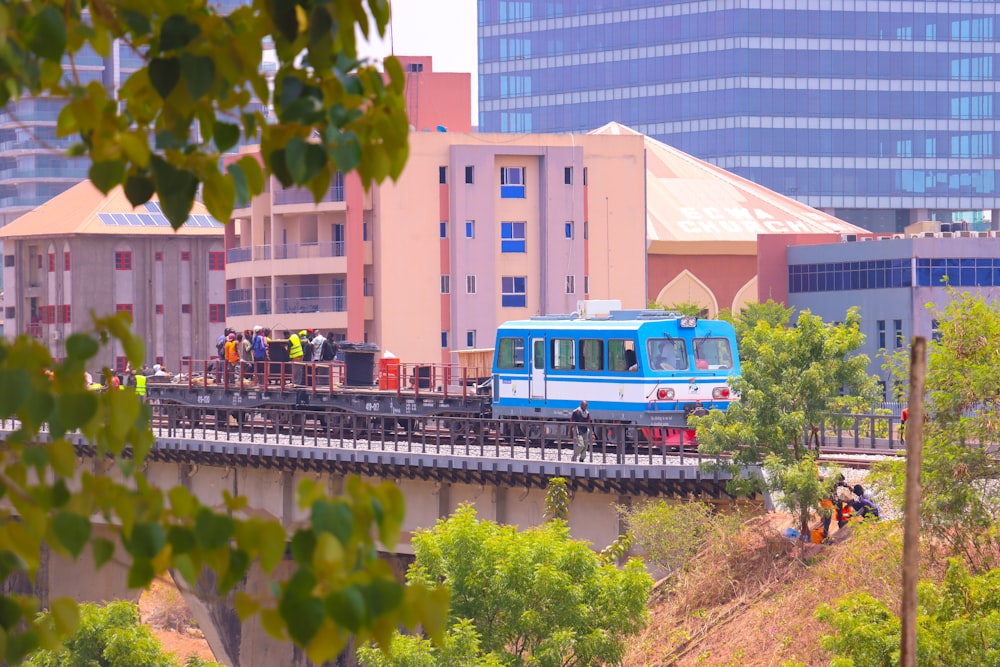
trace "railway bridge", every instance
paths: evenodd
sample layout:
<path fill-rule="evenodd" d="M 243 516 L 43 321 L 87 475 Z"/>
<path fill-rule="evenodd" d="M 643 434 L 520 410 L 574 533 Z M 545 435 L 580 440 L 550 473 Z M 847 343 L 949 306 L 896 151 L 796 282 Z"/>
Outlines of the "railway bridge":
<path fill-rule="evenodd" d="M 211 419 L 181 419 L 154 409 L 155 445 L 147 459 L 145 473 L 150 482 L 161 487 L 184 486 L 208 505 L 222 507 L 223 491 L 248 497 L 247 511 L 278 519 L 291 531 L 308 517 L 295 504 L 295 488 L 302 478 L 324 479 L 331 494 L 341 492 L 346 477 L 354 473 L 373 483 L 392 479 L 406 497 L 407 515 L 396 554 L 385 554 L 402 577 L 412 553 L 409 537 L 418 529 L 431 527 L 463 503 L 472 503 L 482 519 L 528 527 L 544 522 L 544 499 L 548 481 L 554 477 L 566 478 L 571 496 L 569 529 L 575 538 L 590 541 L 597 550 L 611 543 L 623 531 L 614 505 L 628 505 L 645 497 L 700 498 L 726 503 L 725 475 L 703 473 L 699 456 L 681 451 L 618 451 L 604 444 L 596 446 L 585 462 L 573 461 L 570 444 L 556 438 L 534 442 L 528 440 L 442 437 L 429 431 L 418 434 L 380 429 L 376 432 L 352 431 L 351 437 L 293 422 L 295 415 L 273 422 L 226 418 L 226 423 L 212 423 Z M 212 581 L 204 581 L 200 591 L 184 591 L 186 600 L 219 661 L 231 666 L 308 665 L 307 658 L 289 645 L 271 639 L 256 620 L 241 624 L 231 600 L 212 594 Z M 95 573 L 91 556 L 85 552 L 77 562 L 66 561 L 54 553 L 45 553 L 36 582 L 8 582 L 6 587 L 32 590 L 41 600 L 68 595 L 82 602 L 138 598 L 140 591 L 127 589 L 127 569 L 111 562 Z M 82 467 L 107 465 L 80 435 L 74 441 Z M 241 586 L 244 591 L 261 590 L 269 581 L 254 568 Z"/>

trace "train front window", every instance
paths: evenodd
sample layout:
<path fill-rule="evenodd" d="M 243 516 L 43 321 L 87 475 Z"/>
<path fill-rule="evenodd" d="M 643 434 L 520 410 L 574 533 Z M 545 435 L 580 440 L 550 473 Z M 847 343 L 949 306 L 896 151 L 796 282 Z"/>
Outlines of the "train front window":
<path fill-rule="evenodd" d="M 603 370 L 604 365 L 603 361 L 603 341 L 598 339 L 582 339 L 579 343 L 579 363 L 581 370 L 590 371 L 598 371 Z"/>
<path fill-rule="evenodd" d="M 733 357 L 729 340 L 725 338 L 694 338 L 693 345 L 696 367 L 700 369 L 725 370 L 733 369 Z"/>
<path fill-rule="evenodd" d="M 553 339 L 551 342 L 551 366 L 553 370 L 574 370 L 576 367 L 575 354 L 575 347 L 573 339 Z"/>
<path fill-rule="evenodd" d="M 671 338 L 652 338 L 647 341 L 647 354 L 649 366 L 652 370 L 685 370 L 689 367 L 687 351 L 684 340 Z"/>
<path fill-rule="evenodd" d="M 524 355 L 525 347 L 523 338 L 501 338 L 499 341 L 497 361 L 498 368 L 505 369 L 520 369 L 524 367 Z"/>
<path fill-rule="evenodd" d="M 637 361 L 637 357 L 635 349 L 635 341 L 619 339 L 608 340 L 608 363 L 610 371 L 622 372 L 638 370 Z"/>

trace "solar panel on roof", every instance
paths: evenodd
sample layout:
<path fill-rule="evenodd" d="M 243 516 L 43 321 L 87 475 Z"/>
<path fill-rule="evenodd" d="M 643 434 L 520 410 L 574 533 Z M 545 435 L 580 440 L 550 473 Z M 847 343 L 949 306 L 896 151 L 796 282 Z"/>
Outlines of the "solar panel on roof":
<path fill-rule="evenodd" d="M 155 216 L 148 214 L 136 214 L 142 222 L 144 226 L 157 226 L 157 221 L 155 220 Z"/>
<path fill-rule="evenodd" d="M 126 215 L 119 213 L 113 213 L 111 214 L 116 221 L 119 226 L 130 226 L 131 222 L 128 219 Z"/>
<path fill-rule="evenodd" d="M 112 215 L 107 213 L 99 213 L 99 219 L 106 225 L 113 226 L 117 226 L 118 223 L 114 219 Z"/>
<path fill-rule="evenodd" d="M 162 212 L 160 207 L 159 202 L 154 201 L 150 201 L 145 204 L 145 207 L 148 211 L 156 213 L 160 213 Z"/>

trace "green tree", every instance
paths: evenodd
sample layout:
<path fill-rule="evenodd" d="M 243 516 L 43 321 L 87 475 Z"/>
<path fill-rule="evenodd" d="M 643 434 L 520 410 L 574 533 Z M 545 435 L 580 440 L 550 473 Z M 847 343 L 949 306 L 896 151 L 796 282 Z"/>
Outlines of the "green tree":
<path fill-rule="evenodd" d="M 58 649 L 39 651 L 25 663 L 31 667 L 89 667 L 93 665 L 108 667 L 173 667 L 175 663 L 172 655 L 165 652 L 159 641 L 146 626 L 141 625 L 138 607 L 131 602 L 114 602 L 104 605 L 84 604 L 80 610 L 80 621 L 78 630 Z M 221 667 L 215 662 L 198 661 L 205 667 Z M 49 622 L 53 620 L 50 615 L 44 615 L 41 622 Z"/>
<path fill-rule="evenodd" d="M 758 322 L 766 322 L 773 328 L 788 328 L 795 308 L 787 307 L 770 299 L 764 303 L 753 302 L 745 305 L 736 316 L 729 314 L 729 319 L 736 329 L 737 343 L 741 346 L 744 336 L 755 328 Z"/>
<path fill-rule="evenodd" d="M 465 618 L 477 635 L 480 654 L 485 662 L 499 659 L 504 665 L 535 665 L 542 667 L 620 663 L 627 639 L 646 625 L 646 603 L 653 583 L 640 560 L 630 560 L 620 569 L 602 562 L 586 543 L 572 540 L 565 522 L 556 518 L 528 531 L 477 519 L 474 509 L 464 504 L 449 518 L 441 521 L 432 529 L 418 532 L 412 539 L 416 559 L 407 575 L 410 582 L 447 587 L 451 592 L 450 626 L 453 633 Z M 420 664 L 451 665 L 440 661 Z M 395 667 L 408 663 L 390 662 Z"/>
<path fill-rule="evenodd" d="M 984 571 L 1000 565 L 1000 490 L 994 482 L 1000 474 L 1000 466 L 992 452 L 1000 439 L 1000 353 L 996 342 L 1000 337 L 1000 304 L 981 296 L 949 290 L 949 302 L 942 306 L 928 305 L 933 317 L 937 319 L 940 336 L 928 342 L 925 412 L 929 417 L 923 425 L 924 441 L 921 476 L 922 494 L 921 520 L 924 533 L 934 545 L 944 545 L 951 553 L 962 556 L 973 571 Z M 906 473 L 903 465 L 887 462 L 878 466 L 875 473 L 895 503 L 901 507 Z M 890 359 L 888 365 L 895 378 L 894 384 L 905 387 L 908 382 L 908 350 Z"/>
<path fill-rule="evenodd" d="M 631 507 L 620 507 L 619 511 L 634 538 L 635 543 L 642 548 L 645 559 L 671 575 L 679 573 L 704 546 L 706 542 L 722 526 L 719 517 L 708 503 L 698 502 L 669 503 L 663 499 L 645 501 Z"/>
<path fill-rule="evenodd" d="M 402 69 L 394 57 L 385 61 L 385 74 L 358 60 L 355 31 L 383 34 L 390 14 L 386 0 L 257 0 L 223 15 L 203 0 L 137 0 L 61 2 L 30 0 L 0 6 L 0 106 L 27 94 L 66 99 L 56 127 L 57 136 L 80 138 L 69 154 L 91 159 L 90 179 L 105 193 L 119 184 L 135 206 L 157 194 L 166 216 L 176 228 L 186 221 L 198 187 L 211 214 L 227 221 L 234 206 L 263 191 L 266 176 L 273 175 L 284 185 L 304 185 L 319 199 L 335 173 L 357 172 L 365 185 L 400 174 L 408 152 Z M 297 643 L 315 663 L 336 657 L 350 636 L 387 642 L 396 626 L 421 624 L 433 638 L 441 638 L 447 601 L 443 592 L 399 585 L 376 551 L 396 544 L 404 511 L 401 494 L 391 483 L 372 487 L 352 477 L 342 498 L 330 499 L 309 480 L 300 486 L 297 501 L 310 518 L 288 541 L 282 524 L 257 517 L 240 518 L 246 499 L 229 497 L 202 503 L 183 488 L 153 489 L 140 471 L 153 441 L 148 411 L 131 391 L 95 394 L 84 390 L 83 370 L 102 344 L 117 339 L 135 368 L 144 360 L 143 342 L 131 334 L 127 315 L 94 319 L 94 329 L 69 336 L 62 360 L 54 361 L 44 347 L 28 337 L 0 342 L 0 419 L 16 419 L 0 455 L 0 580 L 16 575 L 36 576 L 44 544 L 65 557 L 76 558 L 89 549 L 98 569 L 113 558 L 128 565 L 128 584 L 139 589 L 170 570 L 193 585 L 205 568 L 214 572 L 221 594 L 230 591 L 254 563 L 272 574 L 289 546 L 295 571 L 259 597 L 235 596 L 241 618 L 257 614 L 268 633 Z M 46 622 L 40 621 L 37 596 L 0 593 L 0 659 L 16 664 L 38 648 L 54 649 L 80 626 L 78 607 L 72 599 L 53 599 Z M 122 86 L 117 100 L 97 82 L 82 83 L 75 68 L 76 56 L 85 48 L 107 55 L 113 40 L 119 40 L 144 63 Z M 79 468 L 68 435 L 79 430 L 113 468 L 107 472 Z M 219 158 L 241 140 L 260 143 L 263 165 L 247 155 L 222 170 Z M 278 65 L 272 92 L 259 67 L 263 40 L 274 42 Z M 93 517 L 112 532 L 111 539 L 93 534 Z M 276 112 L 266 120 L 258 103 Z"/>
<path fill-rule="evenodd" d="M 244 203 L 263 191 L 265 174 L 272 174 L 284 185 L 307 186 L 318 200 L 337 172 L 357 171 L 365 184 L 400 175 L 407 155 L 408 129 L 404 100 L 404 74 L 396 58 L 385 59 L 385 75 L 357 59 L 356 33 L 384 35 L 390 12 L 388 0 L 256 0 L 223 15 L 203 0 L 82 0 L 77 2 L 31 1 L 0 4 L 0 106 L 25 94 L 66 98 L 55 129 L 58 137 L 79 137 L 69 154 L 91 158 L 90 178 L 104 193 L 121 184 L 133 205 L 144 203 L 156 192 L 166 216 L 176 228 L 185 222 L 199 187 L 209 212 L 219 220 L 228 221 L 235 202 Z M 122 84 L 119 98 L 115 100 L 99 81 L 87 82 L 76 70 L 77 56 L 88 47 L 106 57 L 117 39 L 144 64 Z M 247 156 L 222 169 L 219 157 L 242 140 L 261 145 L 263 165 Z M 273 41 L 278 65 L 271 87 L 260 66 L 264 39 Z M 268 118 L 260 107 L 275 109 Z"/>
<path fill-rule="evenodd" d="M 772 324 L 773 317 L 764 317 L 746 329 L 741 342 L 742 375 L 731 383 L 740 400 L 724 411 L 713 411 L 705 417 L 690 417 L 690 423 L 697 428 L 700 452 L 718 458 L 718 465 L 735 473 L 728 489 L 736 494 L 761 490 L 763 479 L 739 475 L 743 466 L 761 465 L 769 456 L 774 457 L 769 467 L 790 466 L 805 460 L 821 421 L 834 418 L 841 411 L 871 409 L 877 394 L 877 377 L 867 375 L 868 356 L 856 353 L 864 341 L 857 309 L 851 308 L 842 324 L 828 324 L 808 311 L 801 311 L 794 326 Z M 800 479 L 790 471 L 789 475 L 771 476 L 771 489 L 782 493 L 801 518 L 815 507 L 814 497 L 816 489 L 809 485 L 791 483 Z M 779 317 L 778 309 L 768 306 L 762 310 Z M 783 481 L 790 482 L 787 488 L 780 487 Z M 746 312 L 748 318 L 759 310 Z"/>
<path fill-rule="evenodd" d="M 437 645 L 421 637 L 413 635 L 397 635 L 393 641 L 391 655 L 370 646 L 363 646 L 358 649 L 357 654 L 360 664 L 364 667 L 500 667 L 505 664 L 497 654 L 485 653 L 481 650 L 479 634 L 470 620 L 460 619 L 445 632 L 444 641 Z"/>
<path fill-rule="evenodd" d="M 674 312 L 684 315 L 697 316 L 701 316 L 706 312 L 706 308 L 697 302 L 680 302 L 669 305 L 650 300 L 646 303 L 648 309 L 662 310 Z"/>
<path fill-rule="evenodd" d="M 951 560 L 943 584 L 920 583 L 918 591 L 917 632 L 917 664 L 939 667 L 974 667 L 1000 664 L 1000 570 L 993 570 L 980 576 L 970 575 L 960 560 Z M 866 593 L 858 593 L 846 597 L 833 606 L 823 605 L 815 612 L 818 619 L 830 625 L 837 633 L 823 638 L 823 646 L 836 656 L 831 664 L 837 667 L 892 667 L 900 664 L 900 620 L 890 606 Z"/>

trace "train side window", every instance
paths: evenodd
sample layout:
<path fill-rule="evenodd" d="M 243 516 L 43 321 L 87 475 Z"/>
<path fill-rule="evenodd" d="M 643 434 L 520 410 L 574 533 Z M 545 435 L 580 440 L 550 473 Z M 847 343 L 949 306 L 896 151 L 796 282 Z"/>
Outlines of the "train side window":
<path fill-rule="evenodd" d="M 537 370 L 544 370 L 545 366 L 544 360 L 545 358 L 545 347 L 544 340 L 539 339 L 534 341 L 533 367 Z"/>
<path fill-rule="evenodd" d="M 579 366 L 581 370 L 592 371 L 601 371 L 604 367 L 604 342 L 599 339 L 581 339 L 579 342 Z"/>
<path fill-rule="evenodd" d="M 505 369 L 520 369 L 524 368 L 524 339 L 509 337 L 500 338 L 499 342 L 497 362 L 498 368 Z"/>
<path fill-rule="evenodd" d="M 733 369 L 733 357 L 729 340 L 725 338 L 694 338 L 693 345 L 696 369 Z"/>
<path fill-rule="evenodd" d="M 551 349 L 551 368 L 554 370 L 574 370 L 576 367 L 575 350 L 574 340 L 570 339 L 553 339 Z"/>
<path fill-rule="evenodd" d="M 608 362 L 610 370 L 618 372 L 633 371 L 638 371 L 635 341 L 623 339 L 612 339 L 608 341 Z"/>
<path fill-rule="evenodd" d="M 652 338 L 647 341 L 647 351 L 650 368 L 654 370 L 686 370 L 689 366 L 686 347 L 684 339 L 666 338 Z"/>

